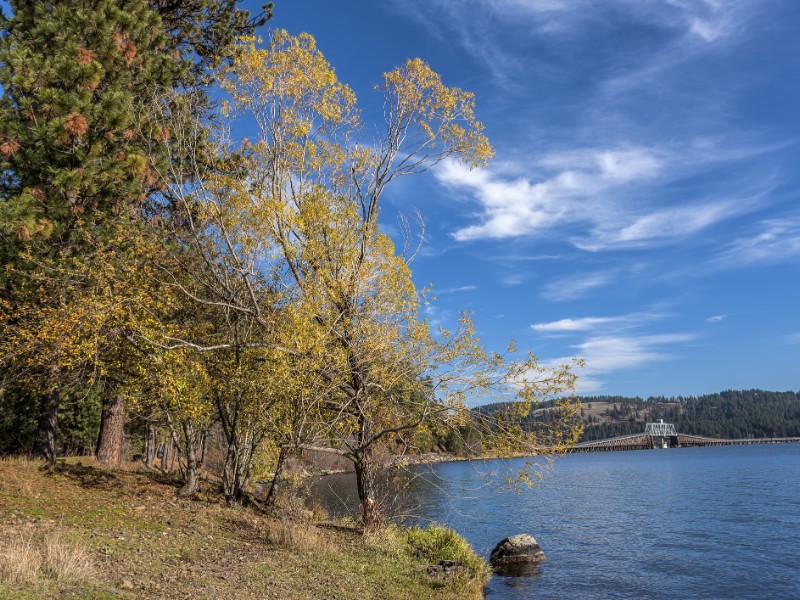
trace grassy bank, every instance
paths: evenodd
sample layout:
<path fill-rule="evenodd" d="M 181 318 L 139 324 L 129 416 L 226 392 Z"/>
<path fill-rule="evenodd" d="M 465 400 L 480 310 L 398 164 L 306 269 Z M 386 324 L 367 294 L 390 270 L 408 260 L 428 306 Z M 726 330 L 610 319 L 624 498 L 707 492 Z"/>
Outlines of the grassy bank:
<path fill-rule="evenodd" d="M 487 572 L 484 564 L 461 539 L 442 528 L 424 531 L 389 528 L 365 536 L 351 525 L 296 517 L 270 518 L 248 509 L 226 506 L 211 488 L 192 501 L 177 500 L 174 483 L 158 474 L 134 470 L 111 472 L 100 468 L 91 460 L 60 462 L 54 470 L 42 470 L 37 463 L 18 459 L 0 460 L 0 598 L 181 598 L 372 599 L 482 598 Z M 430 573 L 429 565 L 454 558 L 467 565 L 451 574 Z"/>

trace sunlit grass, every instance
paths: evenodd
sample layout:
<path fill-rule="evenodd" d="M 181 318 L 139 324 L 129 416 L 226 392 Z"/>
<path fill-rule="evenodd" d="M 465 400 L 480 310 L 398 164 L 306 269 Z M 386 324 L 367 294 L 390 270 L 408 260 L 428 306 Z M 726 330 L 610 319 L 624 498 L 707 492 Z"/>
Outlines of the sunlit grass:
<path fill-rule="evenodd" d="M 89 580 L 94 576 L 95 567 L 88 551 L 84 546 L 66 542 L 57 534 L 45 539 L 38 539 L 32 534 L 23 534 L 10 531 L 10 536 L 5 539 L 0 546 L 0 582 L 14 584 L 35 582 L 38 578 L 50 578 L 63 581 L 78 582 Z"/>
<path fill-rule="evenodd" d="M 486 578 L 464 573 L 446 579 L 428 576 L 427 568 L 437 556 L 418 552 L 403 528 L 392 526 L 364 533 L 353 521 L 320 522 L 320 512 L 304 509 L 301 504 L 282 505 L 283 517 L 272 518 L 243 507 L 227 507 L 221 495 L 211 486 L 204 489 L 202 500 L 188 501 L 175 498 L 175 485 L 145 472 L 108 471 L 84 464 L 41 470 L 39 462 L 17 459 L 0 462 L 0 598 L 101 598 L 124 597 L 185 598 L 189 589 L 197 599 L 235 598 L 245 600 L 263 599 L 265 589 L 274 597 L 295 600 L 385 598 L 415 600 L 479 600 Z"/>

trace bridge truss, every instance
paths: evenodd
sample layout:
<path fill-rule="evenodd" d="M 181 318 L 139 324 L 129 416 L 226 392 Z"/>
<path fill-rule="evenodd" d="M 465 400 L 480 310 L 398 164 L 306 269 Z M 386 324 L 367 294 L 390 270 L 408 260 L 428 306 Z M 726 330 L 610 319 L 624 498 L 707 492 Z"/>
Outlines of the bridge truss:
<path fill-rule="evenodd" d="M 659 437 L 669 437 L 678 435 L 674 424 L 664 423 L 662 418 L 659 423 L 647 423 L 645 429 L 644 435 L 647 435 Z"/>

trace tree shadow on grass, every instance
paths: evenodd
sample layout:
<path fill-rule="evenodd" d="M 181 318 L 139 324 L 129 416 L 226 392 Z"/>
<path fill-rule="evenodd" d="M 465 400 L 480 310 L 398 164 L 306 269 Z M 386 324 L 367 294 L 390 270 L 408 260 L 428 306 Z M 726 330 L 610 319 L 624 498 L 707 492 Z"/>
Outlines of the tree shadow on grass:
<path fill-rule="evenodd" d="M 76 482 L 83 488 L 102 488 L 109 489 L 120 485 L 118 477 L 112 473 L 88 465 L 84 465 L 79 462 L 71 464 L 61 461 L 57 461 L 55 465 L 46 465 L 40 469 L 47 474 L 56 474 L 64 476 Z"/>

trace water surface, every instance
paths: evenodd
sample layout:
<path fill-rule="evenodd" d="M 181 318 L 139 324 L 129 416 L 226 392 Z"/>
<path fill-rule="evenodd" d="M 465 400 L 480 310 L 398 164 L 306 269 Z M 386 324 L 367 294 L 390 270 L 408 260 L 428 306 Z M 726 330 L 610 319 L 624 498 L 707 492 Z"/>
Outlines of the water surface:
<path fill-rule="evenodd" d="M 526 578 L 493 577 L 486 591 L 489 600 L 534 598 L 617 599 L 723 598 L 760 599 L 800 598 L 800 444 L 779 444 L 583 454 L 570 455 L 558 461 L 539 487 L 517 493 L 504 488 L 501 479 L 507 465 L 497 461 L 482 463 L 455 462 L 430 466 L 426 481 L 418 479 L 413 486 L 420 518 L 444 522 L 463 534 L 484 557 L 500 539 L 515 533 L 533 533 L 549 558 L 535 576 Z M 351 488 L 341 479 L 325 482 L 324 487 L 335 487 L 343 501 Z"/>

